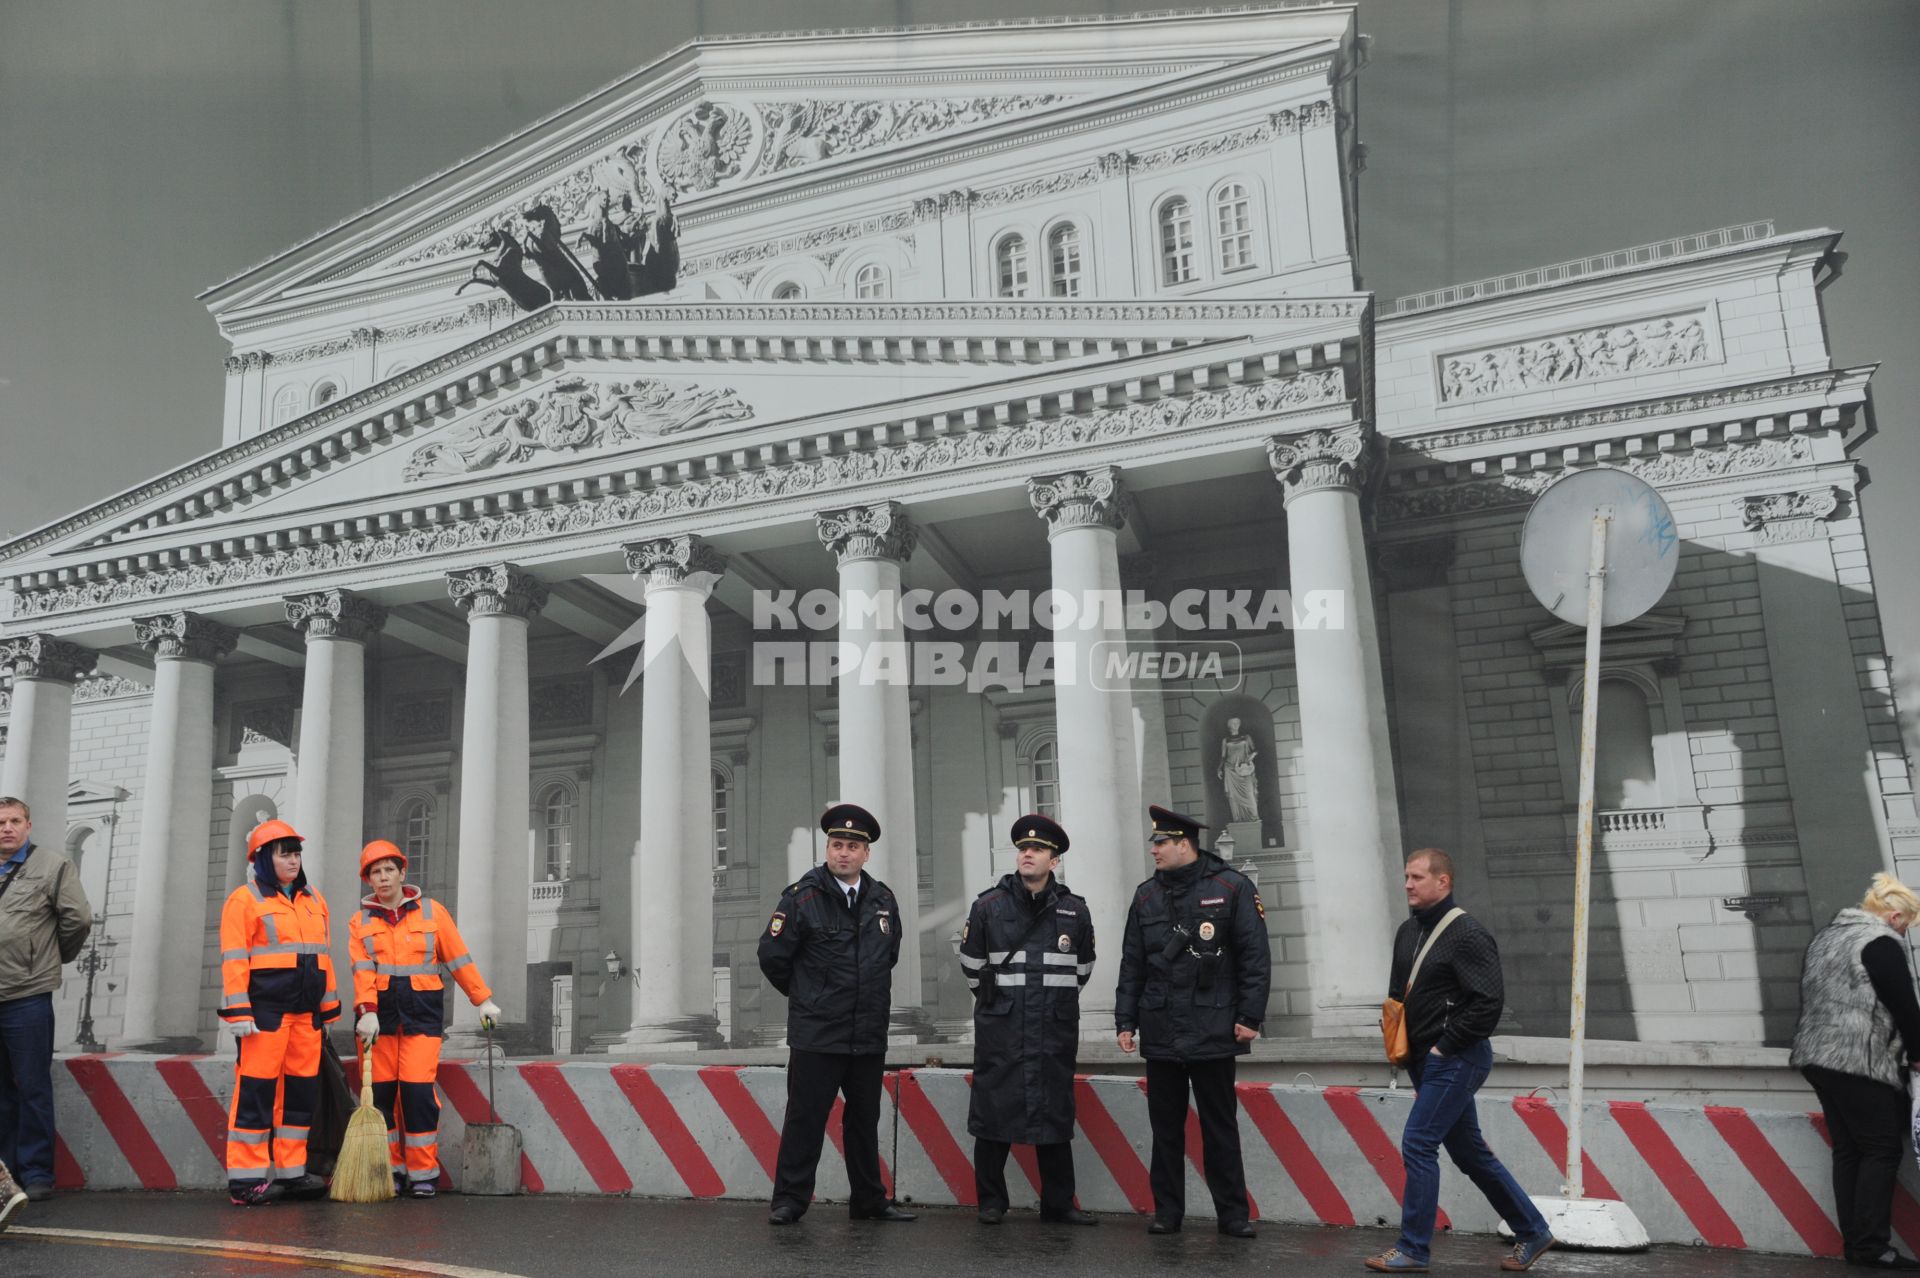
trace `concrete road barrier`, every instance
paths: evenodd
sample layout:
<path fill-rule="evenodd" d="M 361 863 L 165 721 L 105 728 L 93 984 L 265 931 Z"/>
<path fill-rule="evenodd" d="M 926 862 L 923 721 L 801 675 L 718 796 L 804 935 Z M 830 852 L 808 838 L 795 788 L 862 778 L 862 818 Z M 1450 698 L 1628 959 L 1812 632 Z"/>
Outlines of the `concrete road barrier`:
<path fill-rule="evenodd" d="M 523 1182 L 528 1192 L 760 1199 L 769 1197 L 785 1097 L 785 1073 L 779 1068 L 575 1061 L 516 1061 L 496 1070 L 496 1111 L 524 1135 Z M 1584 1127 L 1587 1192 L 1626 1201 L 1656 1241 L 1831 1257 L 1841 1254 L 1831 1198 L 1828 1143 L 1820 1116 L 1803 1112 L 1614 1101 L 1589 1104 Z M 221 1188 L 231 1058 L 110 1054 L 63 1056 L 56 1061 L 59 1184 L 77 1189 Z M 1243 1083 L 1240 1087 L 1242 1144 L 1257 1218 L 1348 1226 L 1396 1221 L 1403 1180 L 1397 1141 L 1412 1099 L 1411 1091 Z M 965 1130 L 970 1074 L 956 1069 L 890 1071 L 880 1134 L 885 1176 L 897 1195 L 919 1203 L 973 1205 L 971 1139 Z M 1150 1211 L 1147 1171 L 1150 1140 L 1141 1079 L 1083 1076 L 1077 1083 L 1076 1165 L 1082 1205 L 1103 1212 Z M 1565 1106 L 1542 1098 L 1485 1098 L 1479 1106 L 1485 1138 L 1530 1193 L 1555 1194 L 1563 1176 Z M 440 1070 L 444 1183 L 457 1189 L 464 1124 L 487 1120 L 485 1069 L 479 1061 L 447 1060 Z M 1492 1232 L 1496 1219 L 1463 1175 L 1447 1165 L 1443 1175 L 1442 1222 L 1465 1232 Z M 1911 1249 L 1920 1249 L 1920 1179 L 1909 1159 L 1895 1199 L 1895 1235 Z M 836 1109 L 819 1173 L 818 1197 L 844 1201 L 847 1191 Z M 1211 1210 L 1200 1178 L 1197 1122 L 1189 1114 L 1189 1209 L 1198 1216 Z M 1015 1148 L 1030 1193 L 1014 1197 L 1037 1201 L 1037 1172 L 1031 1150 Z"/>

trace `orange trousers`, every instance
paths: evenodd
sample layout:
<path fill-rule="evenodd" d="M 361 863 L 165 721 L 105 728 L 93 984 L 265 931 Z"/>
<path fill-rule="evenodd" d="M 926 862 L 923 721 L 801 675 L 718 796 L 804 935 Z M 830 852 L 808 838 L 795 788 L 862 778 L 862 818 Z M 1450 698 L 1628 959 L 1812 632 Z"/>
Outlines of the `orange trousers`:
<path fill-rule="evenodd" d="M 308 1134 L 318 1096 L 321 1031 L 313 1027 L 311 1014 L 287 1014 L 276 1030 L 262 1030 L 239 1040 L 239 1054 L 226 1148 L 227 1176 L 231 1182 L 296 1179 L 306 1173 Z"/>
<path fill-rule="evenodd" d="M 395 1174 L 403 1174 L 409 1183 L 439 1179 L 437 1136 L 440 1109 L 435 1083 L 443 1039 L 435 1034 L 381 1034 L 370 1052 L 375 1103 L 385 1118 L 388 1134 L 390 1167 Z"/>

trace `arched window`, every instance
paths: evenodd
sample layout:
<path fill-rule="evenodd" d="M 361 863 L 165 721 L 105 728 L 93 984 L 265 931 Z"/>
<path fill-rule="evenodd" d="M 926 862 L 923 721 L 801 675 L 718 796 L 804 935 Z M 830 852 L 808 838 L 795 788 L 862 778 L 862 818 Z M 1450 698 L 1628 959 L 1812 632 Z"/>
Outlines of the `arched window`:
<path fill-rule="evenodd" d="M 312 393 L 312 407 L 316 409 L 338 398 L 341 393 L 341 387 L 338 382 L 328 379 L 320 382 L 316 385 Z"/>
<path fill-rule="evenodd" d="M 272 407 L 272 424 L 277 426 L 289 421 L 300 415 L 302 395 L 302 389 L 297 385 L 289 385 L 281 388 L 274 396 Z"/>
<path fill-rule="evenodd" d="M 775 287 L 770 296 L 772 301 L 789 301 L 800 300 L 804 295 L 801 286 L 795 282 L 788 281 L 780 284 Z"/>
<path fill-rule="evenodd" d="M 408 878 L 425 892 L 433 821 L 433 806 L 427 798 L 414 798 L 402 806 L 400 817 L 401 847 L 408 860 Z"/>
<path fill-rule="evenodd" d="M 93 826 L 84 824 L 75 827 L 69 832 L 66 842 L 66 857 L 76 872 L 83 871 L 85 859 L 89 851 L 95 830 Z"/>
<path fill-rule="evenodd" d="M 1217 253 L 1219 269 L 1223 272 L 1235 270 L 1253 265 L 1251 205 L 1247 187 L 1238 183 L 1228 183 L 1215 194 L 1214 203 Z"/>
<path fill-rule="evenodd" d="M 716 767 L 711 770 L 715 866 L 723 869 L 728 865 L 730 846 L 731 802 L 731 782 L 726 773 Z"/>
<path fill-rule="evenodd" d="M 885 268 L 876 263 L 869 263 L 859 268 L 854 277 L 854 295 L 856 299 L 884 299 L 890 296 L 889 282 Z"/>
<path fill-rule="evenodd" d="M 1056 819 L 1059 814 L 1059 765 L 1057 741 L 1050 736 L 1037 742 L 1032 748 L 1028 758 L 1028 771 L 1031 808 L 1038 814 Z"/>
<path fill-rule="evenodd" d="M 1161 208 L 1158 222 L 1162 279 L 1163 285 L 1175 285 L 1192 281 L 1195 277 L 1195 264 L 1193 250 L 1193 222 L 1190 204 L 1185 198 L 1176 198 L 1166 202 Z"/>
<path fill-rule="evenodd" d="M 1016 234 L 1005 237 L 999 244 L 996 251 L 996 293 L 1002 297 L 1024 297 L 1028 295 L 1030 279 L 1028 249 L 1024 237 Z"/>
<path fill-rule="evenodd" d="M 1595 806 L 1602 810 L 1628 809 L 1661 806 L 1656 766 L 1651 715 L 1645 693 L 1636 683 L 1620 678 L 1603 678 L 1599 685 L 1599 733 L 1595 782 Z"/>
<path fill-rule="evenodd" d="M 1083 273 L 1081 235 L 1078 226 L 1067 222 L 1053 229 L 1048 236 L 1048 295 L 1059 297 L 1076 297 L 1081 296 Z"/>
<path fill-rule="evenodd" d="M 556 782 L 543 792 L 539 806 L 541 814 L 541 843 L 543 854 L 544 878 L 549 881 L 563 881 L 570 878 L 573 837 L 574 795 L 567 786 Z"/>

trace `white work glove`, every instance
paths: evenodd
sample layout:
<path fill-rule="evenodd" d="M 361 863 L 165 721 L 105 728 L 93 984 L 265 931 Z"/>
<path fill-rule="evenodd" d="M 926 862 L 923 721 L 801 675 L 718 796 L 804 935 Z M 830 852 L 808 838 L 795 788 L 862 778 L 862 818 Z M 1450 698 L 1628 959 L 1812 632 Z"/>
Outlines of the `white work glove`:
<path fill-rule="evenodd" d="M 367 1012 L 358 1018 L 355 1028 L 355 1032 L 369 1048 L 375 1042 L 379 1034 L 379 1020 L 376 1012 Z"/>
<path fill-rule="evenodd" d="M 236 1040 L 245 1038 L 259 1031 L 254 1019 L 246 1019 L 228 1020 L 224 1022 L 226 1029 Z"/>
<path fill-rule="evenodd" d="M 477 1008 L 483 1029 L 492 1029 L 502 1013 L 502 1009 L 493 1000 L 489 999 L 481 1003 Z"/>

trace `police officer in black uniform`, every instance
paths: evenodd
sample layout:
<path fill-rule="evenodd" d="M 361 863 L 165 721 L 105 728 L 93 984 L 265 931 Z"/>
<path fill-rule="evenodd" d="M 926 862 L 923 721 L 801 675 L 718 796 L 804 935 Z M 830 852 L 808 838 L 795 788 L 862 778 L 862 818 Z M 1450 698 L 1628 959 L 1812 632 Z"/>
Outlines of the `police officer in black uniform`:
<path fill-rule="evenodd" d="M 1041 1220 L 1095 1226 L 1099 1218 L 1076 1207 L 1072 1141 L 1075 1117 L 1074 1078 L 1078 1044 L 1079 990 L 1091 976 L 1095 959 L 1093 923 L 1086 902 L 1053 877 L 1070 840 L 1059 824 L 1041 815 L 1027 815 L 1012 826 L 1018 868 L 976 898 L 962 933 L 960 961 L 976 997 L 974 1073 L 967 1128 L 975 1138 L 974 1162 L 980 1223 L 1000 1224 L 1010 1206 L 1004 1168 L 1012 1143 L 1034 1145 L 1041 1179 Z"/>
<path fill-rule="evenodd" d="M 889 1200 L 880 1175 L 878 1128 L 890 1006 L 891 972 L 898 958 L 902 935 L 900 909 L 890 888 L 865 873 L 871 843 L 881 837 L 877 820 L 861 806 L 843 803 L 828 808 L 819 823 L 828 840 L 825 860 L 784 891 L 758 944 L 759 965 L 771 984 L 788 998 L 788 1101 L 778 1154 L 769 1223 L 782 1226 L 797 1221 L 810 1206 L 825 1129 L 836 1093 L 845 1095 L 842 1130 L 851 1219 L 911 1222 L 915 1217 Z"/>
<path fill-rule="evenodd" d="M 1236 1237 L 1253 1237 L 1237 1124 L 1234 1058 L 1247 1053 L 1263 1022 L 1269 992 L 1270 958 L 1263 906 L 1253 883 L 1197 843 L 1202 823 L 1157 805 L 1150 807 L 1155 875 L 1136 889 L 1127 917 L 1116 997 L 1118 1044 L 1125 1053 L 1139 1049 L 1145 1061 L 1152 1146 L 1150 1182 L 1156 1210 L 1149 1233 L 1179 1233 L 1185 1210 L 1185 1126 L 1190 1087 L 1201 1128 L 1206 1179 L 1215 1204 L 1219 1232 Z"/>

